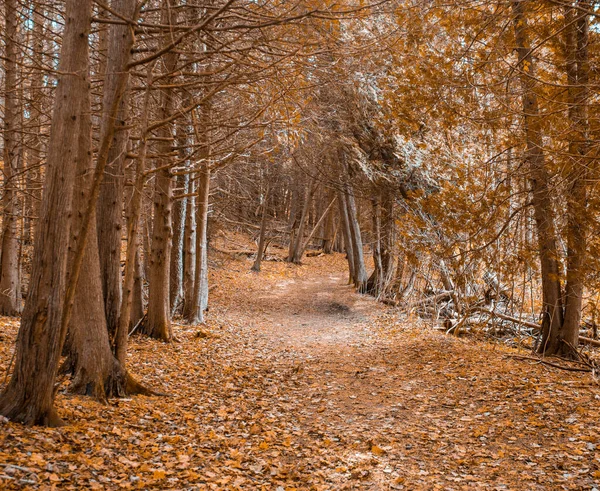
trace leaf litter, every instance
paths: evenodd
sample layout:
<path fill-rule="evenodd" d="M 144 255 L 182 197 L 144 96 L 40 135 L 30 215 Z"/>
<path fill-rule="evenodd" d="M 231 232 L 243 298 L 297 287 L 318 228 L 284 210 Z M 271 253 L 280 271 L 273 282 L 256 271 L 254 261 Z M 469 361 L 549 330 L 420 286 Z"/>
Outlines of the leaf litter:
<path fill-rule="evenodd" d="M 57 407 L 70 426 L 58 429 L 30 428 L 0 420 L 0 489 L 164 489 L 297 490 L 494 489 L 600 489 L 600 391 L 587 374 L 566 372 L 510 357 L 519 351 L 498 343 L 447 336 L 351 290 L 341 255 L 307 258 L 301 267 L 281 262 L 264 262 L 261 274 L 249 273 L 251 259 L 215 253 L 213 258 L 211 306 L 205 326 L 174 325 L 178 342 L 165 344 L 137 336 L 132 337 L 128 368 L 147 385 L 170 395 L 116 400 L 107 405 L 59 391 Z M 7 367 L 12 356 L 18 322 L 3 317 L 0 356 L 2 367 Z"/>

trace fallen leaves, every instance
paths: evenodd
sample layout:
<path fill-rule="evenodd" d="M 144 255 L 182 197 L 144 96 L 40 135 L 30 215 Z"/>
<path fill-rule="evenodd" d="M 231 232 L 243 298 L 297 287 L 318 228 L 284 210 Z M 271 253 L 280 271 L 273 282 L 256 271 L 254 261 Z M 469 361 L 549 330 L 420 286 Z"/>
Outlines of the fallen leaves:
<path fill-rule="evenodd" d="M 600 486 L 599 425 L 600 392 L 582 376 L 562 373 L 505 357 L 514 351 L 498 346 L 447 337 L 406 322 L 370 298 L 355 295 L 347 285 L 342 256 L 312 258 L 301 266 L 265 262 L 260 276 L 246 274 L 250 261 L 222 259 L 222 268 L 211 271 L 211 281 L 220 287 L 214 293 L 207 323 L 202 328 L 177 326 L 179 343 L 168 345 L 134 336 L 129 365 L 143 382 L 173 396 L 156 398 L 138 397 L 104 406 L 84 398 L 58 394 L 59 411 L 71 424 L 61 429 L 26 428 L 0 421 L 0 488 L 5 489 L 227 489 L 237 490 L 424 489 L 590 489 Z M 0 345 L 0 357 L 5 367 L 10 359 L 17 324 L 6 320 L 5 339 Z"/>

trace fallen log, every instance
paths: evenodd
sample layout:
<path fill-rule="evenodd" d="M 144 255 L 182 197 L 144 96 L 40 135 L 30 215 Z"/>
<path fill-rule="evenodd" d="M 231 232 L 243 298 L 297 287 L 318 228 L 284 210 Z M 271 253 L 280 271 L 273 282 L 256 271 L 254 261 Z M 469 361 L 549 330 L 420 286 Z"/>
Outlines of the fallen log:
<path fill-rule="evenodd" d="M 481 312 L 486 313 L 490 315 L 495 316 L 501 319 L 528 327 L 537 330 L 541 330 L 541 326 L 539 324 L 523 320 L 497 312 L 492 311 L 484 308 L 477 307 L 470 310 L 473 312 Z M 600 347 L 600 340 L 597 340 L 581 336 L 579 336 L 579 343 L 599 347 Z"/>
<path fill-rule="evenodd" d="M 412 303 L 406 306 L 409 308 L 413 308 L 424 304 L 433 303 L 437 303 L 442 301 L 446 301 L 451 299 L 454 292 L 452 291 L 443 291 L 443 292 Z"/>
<path fill-rule="evenodd" d="M 387 305 L 391 306 L 396 307 L 399 305 L 399 302 L 400 301 L 389 298 L 381 298 L 379 301 L 384 304 Z"/>

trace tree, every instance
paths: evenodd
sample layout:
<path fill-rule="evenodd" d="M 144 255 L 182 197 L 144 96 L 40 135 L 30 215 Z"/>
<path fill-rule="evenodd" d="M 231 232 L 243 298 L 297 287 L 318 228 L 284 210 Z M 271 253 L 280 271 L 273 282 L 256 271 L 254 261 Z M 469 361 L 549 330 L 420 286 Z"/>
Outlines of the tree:
<path fill-rule="evenodd" d="M 75 176 L 78 160 L 90 155 L 81 156 L 78 145 L 82 126 L 82 117 L 90 110 L 85 105 L 89 88 L 88 69 L 89 63 L 88 40 L 91 23 L 91 0 L 68 0 L 66 4 L 65 27 L 59 67 L 59 80 L 56 95 L 47 160 L 47 169 L 40 221 L 36 238 L 29 292 L 25 305 L 18 336 L 14 370 L 10 381 L 0 398 L 0 413 L 10 419 L 28 424 L 58 425 L 62 423 L 54 408 L 54 387 L 60 355 L 67 331 L 68 315 L 65 303 L 67 284 L 67 263 L 72 217 L 72 205 Z"/>
<path fill-rule="evenodd" d="M 21 312 L 21 302 L 19 252 L 19 243 L 17 233 L 17 180 L 18 176 L 17 151 L 17 123 L 18 119 L 17 98 L 17 13 L 15 0 L 8 0 L 5 4 L 4 14 L 5 26 L 5 63 L 4 141 L 4 165 L 3 169 L 4 185 L 2 201 L 3 207 L 2 233 L 0 271 L 0 314 L 14 316 Z"/>

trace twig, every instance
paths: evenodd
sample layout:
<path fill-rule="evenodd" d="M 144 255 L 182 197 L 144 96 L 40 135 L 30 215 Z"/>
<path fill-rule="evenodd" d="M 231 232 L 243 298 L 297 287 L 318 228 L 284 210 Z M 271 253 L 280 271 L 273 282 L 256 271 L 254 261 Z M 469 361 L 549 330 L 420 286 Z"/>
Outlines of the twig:
<path fill-rule="evenodd" d="M 583 372 L 588 373 L 593 371 L 589 368 L 581 368 L 564 366 L 556 363 L 553 363 L 544 359 L 537 357 L 532 357 L 517 355 L 507 355 L 507 357 L 516 359 L 521 360 L 526 360 L 533 361 L 552 367 L 557 368 L 568 371 L 579 372 Z"/>

